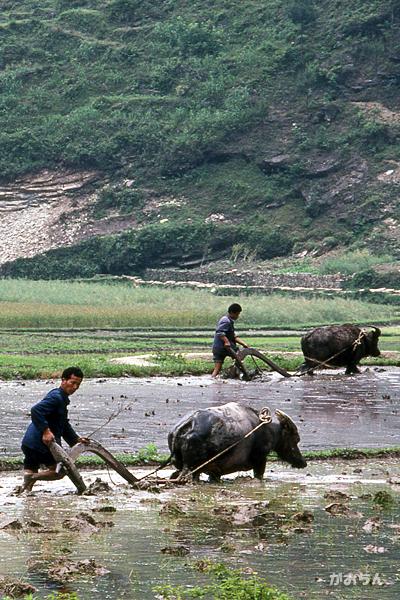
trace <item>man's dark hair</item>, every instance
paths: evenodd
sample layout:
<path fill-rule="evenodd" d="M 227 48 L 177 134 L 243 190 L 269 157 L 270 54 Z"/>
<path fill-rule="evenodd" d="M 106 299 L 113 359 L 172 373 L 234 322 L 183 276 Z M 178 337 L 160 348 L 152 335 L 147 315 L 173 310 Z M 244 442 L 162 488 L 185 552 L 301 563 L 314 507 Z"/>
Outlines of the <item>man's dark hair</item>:
<path fill-rule="evenodd" d="M 228 311 L 230 313 L 238 313 L 242 312 L 242 308 L 238 303 L 234 303 L 229 306 Z"/>
<path fill-rule="evenodd" d="M 82 379 L 84 377 L 83 372 L 79 367 L 76 367 L 72 366 L 67 368 L 62 372 L 62 374 L 61 378 L 64 379 L 68 380 L 73 375 Z"/>

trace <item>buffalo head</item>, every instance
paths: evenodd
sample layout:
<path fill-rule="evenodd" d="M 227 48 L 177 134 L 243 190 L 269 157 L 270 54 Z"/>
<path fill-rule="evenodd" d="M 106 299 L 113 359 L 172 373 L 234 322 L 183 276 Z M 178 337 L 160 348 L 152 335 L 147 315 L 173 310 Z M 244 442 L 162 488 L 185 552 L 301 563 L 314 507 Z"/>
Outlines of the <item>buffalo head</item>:
<path fill-rule="evenodd" d="M 276 452 L 281 459 L 287 462 L 292 466 L 298 468 L 303 468 L 307 466 L 307 464 L 302 455 L 298 447 L 298 445 L 300 438 L 296 425 L 289 416 L 280 410 L 276 410 L 275 413 L 281 425 L 281 431 L 280 438 L 275 448 Z"/>
<path fill-rule="evenodd" d="M 378 345 L 379 336 L 381 335 L 381 330 L 377 327 L 373 326 L 373 331 L 366 333 L 365 337 L 368 348 L 368 354 L 375 357 L 381 355 Z"/>

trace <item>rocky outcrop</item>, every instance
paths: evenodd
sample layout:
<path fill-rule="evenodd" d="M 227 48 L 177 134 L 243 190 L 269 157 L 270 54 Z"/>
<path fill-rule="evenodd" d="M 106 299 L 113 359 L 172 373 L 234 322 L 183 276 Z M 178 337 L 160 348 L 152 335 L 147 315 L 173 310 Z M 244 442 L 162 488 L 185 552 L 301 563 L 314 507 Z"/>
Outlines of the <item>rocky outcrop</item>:
<path fill-rule="evenodd" d="M 286 170 L 293 164 L 294 160 L 290 155 L 286 154 L 279 154 L 270 157 L 266 157 L 261 160 L 258 164 L 259 168 L 266 174 L 268 175 L 276 173 Z"/>
<path fill-rule="evenodd" d="M 96 219 L 93 213 L 93 208 L 97 201 L 99 192 L 109 181 L 100 173 L 95 171 L 75 171 L 59 169 L 53 171 L 45 170 L 33 175 L 27 175 L 9 183 L 0 184 L 0 264 L 20 258 L 29 258 L 52 249 L 73 244 L 93 236 L 115 233 L 131 227 L 136 223 L 133 216 L 110 214 L 102 219 Z"/>
<path fill-rule="evenodd" d="M 0 185 L 0 226 L 2 233 L 0 240 L 0 263 L 22 257 L 31 257 L 37 254 L 62 245 L 70 245 L 81 236 L 87 222 L 87 209 L 93 201 L 93 186 L 99 179 L 99 174 L 93 171 L 79 172 L 45 170 L 33 176 L 25 176 L 11 183 Z"/>
<path fill-rule="evenodd" d="M 308 213 L 313 217 L 317 216 L 323 211 L 330 207 L 334 206 L 338 213 L 339 218 L 341 211 L 345 214 L 352 205 L 355 204 L 355 194 L 360 187 L 367 184 L 369 172 L 366 160 L 360 158 L 347 165 L 346 172 L 341 171 L 337 173 L 333 173 L 330 177 L 322 180 L 319 178 L 329 173 L 324 173 L 316 171 L 311 177 L 309 182 L 304 181 L 299 188 L 299 192 L 305 203 Z M 334 162 L 332 164 L 328 163 L 325 166 L 321 165 L 322 172 L 326 168 L 330 172 L 336 171 L 336 166 Z"/>

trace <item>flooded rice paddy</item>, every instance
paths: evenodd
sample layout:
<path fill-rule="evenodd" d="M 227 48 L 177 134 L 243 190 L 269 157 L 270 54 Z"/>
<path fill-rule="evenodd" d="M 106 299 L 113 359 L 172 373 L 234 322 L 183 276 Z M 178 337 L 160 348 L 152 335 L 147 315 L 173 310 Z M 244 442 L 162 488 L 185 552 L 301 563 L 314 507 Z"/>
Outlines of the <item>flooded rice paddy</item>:
<path fill-rule="evenodd" d="M 281 463 L 269 463 L 262 484 L 243 474 L 212 485 L 204 483 L 153 492 L 132 490 L 116 474 L 105 471 L 81 471 L 86 484 L 99 477 L 110 489 L 88 496 L 76 496 L 70 480 L 36 484 L 33 493 L 15 497 L 12 492 L 21 477 L 20 473 L 3 473 L 0 477 L 0 574 L 22 579 L 36 587 L 41 598 L 53 591 L 76 591 L 82 599 L 137 600 L 157 598 L 156 585 L 194 585 L 208 578 L 189 566 L 197 560 L 208 559 L 256 573 L 294 598 L 343 598 L 397 600 L 400 596 L 400 504 L 400 460 L 394 458 L 351 461 L 311 461 L 306 469 L 299 471 Z M 322 372 L 313 377 L 286 379 L 271 373 L 256 382 L 212 381 L 210 377 L 158 378 L 143 380 L 127 378 L 85 380 L 77 393 L 71 397 L 70 415 L 72 424 L 83 436 L 101 428 L 93 437 L 112 451 L 137 451 L 152 441 L 160 451 L 167 451 L 167 432 L 182 415 L 198 408 L 216 405 L 233 400 L 259 408 L 266 406 L 287 412 L 298 425 L 303 450 L 349 447 L 388 447 L 400 444 L 400 368 L 365 368 L 360 376 L 346 378 L 342 372 Z M 0 431 L 1 456 L 19 455 L 20 438 L 29 421 L 29 408 L 59 382 L 55 381 L 0 382 L 2 427 Z M 74 565 L 90 558 L 94 573 L 74 573 Z M 145 475 L 146 470 L 132 469 L 137 476 Z M 107 423 L 108 417 L 120 409 L 118 416 Z"/>
<path fill-rule="evenodd" d="M 11 493 L 18 480 L 15 474 L 3 475 L 0 488 L 1 508 L 0 523 L 19 522 L 20 529 L 0 529 L 0 573 L 19 578 L 35 586 L 40 598 L 53 591 L 76 591 L 83 599 L 136 600 L 156 598 L 155 586 L 168 583 L 190 585 L 203 582 L 206 577 L 188 566 L 198 560 L 208 559 L 256 573 L 294 598 L 345 598 L 394 600 L 400 597 L 400 508 L 399 504 L 400 460 L 392 459 L 383 462 L 376 459 L 357 461 L 313 462 L 302 472 L 279 464 L 268 470 L 262 484 L 248 477 L 231 478 L 218 485 L 205 483 L 166 490 L 156 493 L 131 490 L 113 472 L 110 477 L 106 471 L 82 472 L 87 484 L 99 477 L 110 489 L 92 496 L 76 496 L 69 480 L 50 483 L 39 483 L 32 493 L 19 498 Z M 101 575 L 68 575 L 63 582 L 63 569 L 89 558 L 106 571 Z M 86 523 L 94 525 L 73 527 L 74 519 Z M 146 471 L 137 469 L 134 474 L 141 476 Z"/>
<path fill-rule="evenodd" d="M 226 380 L 213 381 L 209 376 L 195 377 L 139 379 L 131 378 L 84 380 L 79 390 L 71 397 L 70 421 L 80 434 L 89 435 L 107 422 L 109 416 L 121 409 L 120 415 L 101 428 L 93 437 L 112 451 L 137 451 L 152 442 L 162 451 L 167 451 L 167 432 L 186 413 L 197 409 L 235 401 L 258 408 L 268 406 L 273 410 L 277 408 L 289 414 L 298 425 L 302 449 L 328 449 L 338 447 L 382 447 L 400 444 L 400 368 L 364 368 L 361 375 L 345 377 L 343 372 L 322 371 L 313 377 L 284 378 L 275 373 L 267 373 L 262 379 L 249 382 Z M 38 381 L 16 382 L 0 382 L 2 427 L 0 431 L 0 454 L 19 455 L 21 434 L 28 424 L 30 407 L 44 396 L 49 390 L 58 385 L 58 381 Z"/>

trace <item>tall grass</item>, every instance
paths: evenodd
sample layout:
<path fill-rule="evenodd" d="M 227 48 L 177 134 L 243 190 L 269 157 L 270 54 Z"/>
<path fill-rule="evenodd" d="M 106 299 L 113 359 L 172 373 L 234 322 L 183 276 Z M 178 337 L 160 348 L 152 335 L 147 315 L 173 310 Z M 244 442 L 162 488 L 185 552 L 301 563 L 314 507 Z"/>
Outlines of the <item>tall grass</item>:
<path fill-rule="evenodd" d="M 398 311 L 395 307 L 370 303 L 338 297 L 330 299 L 318 298 L 287 297 L 279 294 L 226 297 L 217 296 L 206 290 L 136 287 L 126 284 L 92 283 L 52 281 L 0 280 L 0 327 L 49 327 L 53 328 L 106 327 L 213 327 L 217 319 L 224 313 L 231 302 L 239 302 L 244 309 L 239 322 L 242 326 L 281 327 L 285 328 L 351 321 L 357 323 L 392 321 L 398 320 Z"/>
<path fill-rule="evenodd" d="M 355 250 L 357 251 L 348 252 L 336 257 L 330 258 L 321 263 L 319 271 L 323 274 L 329 274 L 340 273 L 346 275 L 351 275 L 370 268 L 376 265 L 394 261 L 393 257 L 388 255 L 374 256 L 367 250 Z"/>

